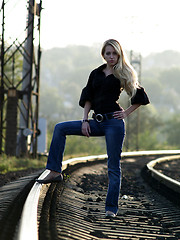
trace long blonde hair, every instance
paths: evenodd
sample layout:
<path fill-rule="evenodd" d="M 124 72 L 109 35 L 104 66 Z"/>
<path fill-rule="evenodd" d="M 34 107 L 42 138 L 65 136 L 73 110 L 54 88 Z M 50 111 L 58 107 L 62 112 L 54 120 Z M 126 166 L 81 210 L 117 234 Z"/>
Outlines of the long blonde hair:
<path fill-rule="evenodd" d="M 105 50 L 106 46 L 110 45 L 111 46 L 114 48 L 118 55 L 119 56 L 117 64 L 113 67 L 114 71 L 114 75 L 120 80 L 122 89 L 124 89 L 130 97 L 134 96 L 138 87 L 139 84 L 138 81 L 137 73 L 129 62 L 125 54 L 122 49 L 121 45 L 120 44 L 117 40 L 112 39 L 108 39 L 110 40 L 105 41 L 102 48 L 101 53 L 102 56 L 104 57 Z"/>

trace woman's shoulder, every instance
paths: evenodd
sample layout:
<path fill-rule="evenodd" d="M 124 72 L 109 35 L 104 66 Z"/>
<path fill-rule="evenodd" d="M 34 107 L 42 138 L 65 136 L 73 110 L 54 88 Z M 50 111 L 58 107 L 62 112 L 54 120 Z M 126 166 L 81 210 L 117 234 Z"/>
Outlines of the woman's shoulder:
<path fill-rule="evenodd" d="M 96 72 L 102 72 L 103 70 L 106 66 L 106 64 L 103 64 L 99 66 L 91 71 L 91 73 Z"/>
<path fill-rule="evenodd" d="M 90 79 L 95 77 L 96 76 L 100 73 L 102 73 L 103 69 L 106 67 L 106 64 L 104 64 L 96 68 L 91 71 L 89 77 Z"/>

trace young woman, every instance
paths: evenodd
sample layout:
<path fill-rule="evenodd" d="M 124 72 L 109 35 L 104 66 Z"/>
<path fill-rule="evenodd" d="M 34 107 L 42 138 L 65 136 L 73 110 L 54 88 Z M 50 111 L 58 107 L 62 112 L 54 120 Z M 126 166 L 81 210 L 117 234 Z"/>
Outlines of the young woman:
<path fill-rule="evenodd" d="M 88 137 L 95 136 L 105 136 L 108 159 L 108 177 L 109 183 L 105 206 L 106 216 L 111 217 L 115 217 L 118 210 L 118 201 L 120 192 L 121 178 L 121 171 L 120 162 L 123 143 L 125 132 L 124 119 L 141 105 L 145 105 L 149 103 L 149 100 L 143 88 L 139 86 L 136 72 L 128 62 L 124 54 L 121 46 L 119 42 L 113 39 L 111 39 L 106 41 L 103 45 L 101 53 L 106 63 L 97 68 L 91 72 L 86 86 L 83 89 L 80 98 L 79 105 L 84 108 L 84 116 L 82 121 L 71 121 L 59 123 L 55 126 L 54 132 L 51 144 L 46 168 L 51 170 L 45 179 L 41 180 L 36 180 L 40 183 L 48 183 L 62 181 L 62 175 L 61 173 L 63 154 L 65 146 L 66 135 L 83 135 Z M 121 93 L 124 89 L 131 99 L 131 106 L 125 110 L 117 103 Z M 89 119 L 89 114 L 90 110 L 94 110 L 93 119 Z"/>

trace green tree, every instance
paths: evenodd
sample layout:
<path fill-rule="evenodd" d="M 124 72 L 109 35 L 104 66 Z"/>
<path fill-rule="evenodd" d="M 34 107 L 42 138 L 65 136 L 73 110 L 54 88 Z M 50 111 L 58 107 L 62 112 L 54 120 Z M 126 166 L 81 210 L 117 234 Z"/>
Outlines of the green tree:
<path fill-rule="evenodd" d="M 177 114 L 172 117 L 172 118 L 167 121 L 163 132 L 166 137 L 168 146 L 171 148 L 173 147 L 174 148 L 179 149 L 180 147 L 180 114 Z"/>

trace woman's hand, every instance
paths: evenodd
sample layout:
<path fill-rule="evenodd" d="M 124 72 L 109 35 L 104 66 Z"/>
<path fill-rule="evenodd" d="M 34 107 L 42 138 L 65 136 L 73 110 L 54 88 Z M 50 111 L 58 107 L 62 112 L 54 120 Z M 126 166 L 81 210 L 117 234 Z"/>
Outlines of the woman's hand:
<path fill-rule="evenodd" d="M 121 110 L 123 111 L 118 111 L 114 112 L 113 117 L 116 119 L 120 119 L 118 120 L 124 119 L 128 116 L 126 112 L 126 110 Z"/>
<path fill-rule="evenodd" d="M 124 119 L 138 108 L 142 105 L 140 104 L 134 104 L 132 105 L 128 108 L 125 110 L 123 109 L 119 111 L 114 112 L 113 116 L 114 116 L 115 119 L 120 119 L 118 120 Z"/>
<path fill-rule="evenodd" d="M 86 101 L 85 103 L 84 110 L 84 116 L 83 120 L 84 119 L 82 123 L 82 130 L 81 130 L 83 135 L 89 137 L 90 137 L 91 130 L 90 127 L 88 120 L 88 115 L 91 109 L 91 103 L 90 101 Z"/>
<path fill-rule="evenodd" d="M 90 137 L 90 135 L 91 131 L 90 126 L 88 122 L 82 122 L 82 134 L 85 136 Z"/>

